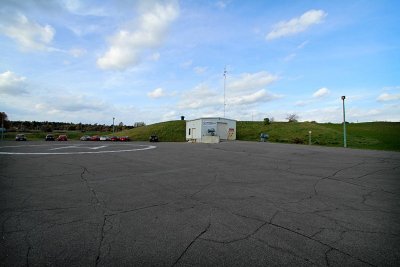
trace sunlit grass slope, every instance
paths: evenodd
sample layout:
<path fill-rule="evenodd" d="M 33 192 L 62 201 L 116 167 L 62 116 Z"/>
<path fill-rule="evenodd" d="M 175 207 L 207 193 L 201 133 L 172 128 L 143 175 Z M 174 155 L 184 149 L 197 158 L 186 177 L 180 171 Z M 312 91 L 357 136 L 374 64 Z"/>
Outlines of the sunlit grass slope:
<path fill-rule="evenodd" d="M 261 133 L 266 133 L 270 136 L 269 141 L 274 142 L 287 143 L 308 144 L 309 140 L 309 131 L 312 131 L 311 140 L 313 145 L 333 146 L 339 147 L 343 147 L 343 124 L 300 122 L 296 123 L 280 122 L 274 122 L 265 126 L 263 122 L 257 122 L 237 121 L 237 140 L 258 141 Z M 373 149 L 400 151 L 400 123 L 392 122 L 371 122 L 369 123 L 353 123 L 347 124 L 347 144 L 350 148 Z M 170 121 L 149 125 L 118 133 L 118 135 L 127 135 L 134 140 L 147 141 L 150 135 L 154 133 L 158 135 L 161 141 L 180 142 L 185 140 L 185 121 Z"/>

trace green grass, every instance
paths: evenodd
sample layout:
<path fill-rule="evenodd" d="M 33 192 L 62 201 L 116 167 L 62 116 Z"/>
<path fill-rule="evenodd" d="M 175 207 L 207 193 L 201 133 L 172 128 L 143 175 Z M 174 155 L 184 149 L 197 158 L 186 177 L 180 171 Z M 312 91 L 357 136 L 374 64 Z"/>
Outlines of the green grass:
<path fill-rule="evenodd" d="M 312 144 L 317 145 L 343 147 L 343 124 L 300 122 L 302 123 L 274 122 L 267 126 L 260 122 L 237 122 L 237 140 L 243 140 L 254 141 L 259 140 L 260 132 L 268 133 L 270 137 L 269 142 L 291 143 L 308 144 L 309 140 L 309 131 L 312 131 Z M 368 123 L 351 123 L 346 125 L 347 139 L 347 146 L 351 148 L 370 149 L 385 150 L 400 151 L 400 123 L 392 122 L 370 122 Z"/>
<path fill-rule="evenodd" d="M 173 121 L 158 123 L 146 126 L 135 128 L 130 130 L 124 131 L 118 133 L 119 136 L 124 136 L 122 135 L 129 136 L 132 140 L 141 141 L 148 141 L 150 136 L 155 133 L 159 138 L 160 141 L 177 142 L 184 142 L 186 137 L 185 135 L 186 127 L 186 122 L 181 120 L 176 120 L 178 121 Z"/>
<path fill-rule="evenodd" d="M 309 140 L 309 131 L 312 130 L 312 144 L 324 146 L 343 147 L 343 129 L 342 124 L 302 122 L 297 123 L 279 122 L 274 122 L 269 125 L 265 125 L 261 122 L 237 121 L 237 140 L 258 141 L 261 133 L 266 133 L 270 136 L 269 141 L 272 142 L 285 143 L 308 144 Z M 396 122 L 370 122 L 368 123 L 351 123 L 346 125 L 347 131 L 347 144 L 349 148 L 371 149 L 382 150 L 400 151 L 400 123 Z M 135 141 L 148 141 L 150 135 L 155 134 L 159 136 L 160 141 L 177 142 L 185 142 L 186 121 L 177 120 L 173 121 L 158 123 L 133 129 L 115 133 L 118 136 L 128 136 Z M 68 132 L 56 132 L 52 132 L 56 137 L 60 134 L 67 134 L 70 140 L 78 140 L 83 135 L 111 135 L 111 133 L 88 132 L 82 133 L 78 131 Z M 29 140 L 44 140 L 46 133 L 40 132 L 34 133 L 25 133 Z M 14 140 L 16 133 L 6 133 L 6 140 Z"/>

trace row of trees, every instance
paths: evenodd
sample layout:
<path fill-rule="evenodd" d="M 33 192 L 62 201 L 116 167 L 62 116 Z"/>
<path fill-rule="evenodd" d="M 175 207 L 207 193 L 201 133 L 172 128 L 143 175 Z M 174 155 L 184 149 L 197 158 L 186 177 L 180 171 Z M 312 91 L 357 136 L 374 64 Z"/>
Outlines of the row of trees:
<path fill-rule="evenodd" d="M 293 113 L 294 114 L 288 114 L 286 117 L 286 118 L 288 121 L 289 122 L 298 122 L 299 117 L 298 115 Z M 264 118 L 264 125 L 268 125 L 272 123 L 273 121 L 274 123 L 274 119 L 273 117 L 269 118 L 267 117 L 268 118 Z"/>
<path fill-rule="evenodd" d="M 113 125 L 97 124 L 92 124 L 57 122 L 53 122 L 45 121 L 41 122 L 37 121 L 10 121 L 6 113 L 4 112 L 0 112 L 0 123 L 2 123 L 1 128 L 5 128 L 9 131 L 39 131 L 52 132 L 53 130 L 66 131 L 96 131 L 109 132 L 113 130 Z M 145 122 L 136 122 L 133 126 L 125 125 L 122 121 L 118 124 L 114 125 L 114 130 L 119 131 L 138 127 L 145 126 Z"/>

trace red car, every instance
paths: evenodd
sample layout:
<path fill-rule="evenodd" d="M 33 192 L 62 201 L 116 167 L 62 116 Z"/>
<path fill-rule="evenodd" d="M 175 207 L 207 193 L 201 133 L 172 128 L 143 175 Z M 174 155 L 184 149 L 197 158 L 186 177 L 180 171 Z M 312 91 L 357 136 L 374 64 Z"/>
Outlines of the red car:
<path fill-rule="evenodd" d="M 113 136 L 109 139 L 112 141 L 119 141 L 119 138 L 117 136 Z"/>
<path fill-rule="evenodd" d="M 125 141 L 123 142 L 129 141 L 129 137 L 127 136 L 122 136 L 124 137 L 120 137 L 119 140 L 120 141 Z"/>
<path fill-rule="evenodd" d="M 65 135 L 59 135 L 59 138 L 58 136 L 57 141 L 67 141 L 67 136 Z"/>
<path fill-rule="evenodd" d="M 92 136 L 90 140 L 93 141 L 100 141 L 100 137 L 98 136 Z"/>

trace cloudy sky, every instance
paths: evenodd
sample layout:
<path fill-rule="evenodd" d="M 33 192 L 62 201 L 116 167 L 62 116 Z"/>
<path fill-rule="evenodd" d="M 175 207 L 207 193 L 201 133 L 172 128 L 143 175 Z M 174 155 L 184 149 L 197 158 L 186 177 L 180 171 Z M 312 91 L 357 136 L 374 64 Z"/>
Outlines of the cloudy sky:
<path fill-rule="evenodd" d="M 265 116 L 283 122 L 289 114 L 298 114 L 300 121 L 336 122 L 342 121 L 342 95 L 346 95 L 346 115 L 349 121 L 400 121 L 400 2 L 395 0 L 339 1 L 248 1 L 234 0 L 216 1 L 184 0 L 180 1 L 88 0 L 0 0 L 0 111 L 6 112 L 11 120 L 54 121 L 111 124 L 112 118 L 129 125 L 142 121 L 148 124 L 163 121 L 179 119 L 182 114 L 188 119 L 209 116 L 224 116 L 224 102 L 226 117 L 241 120 L 262 120 Z M 226 67 L 226 82 L 224 95 L 224 71 Z"/>

